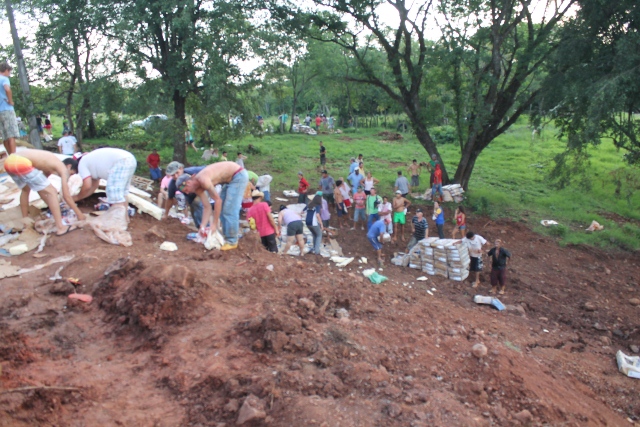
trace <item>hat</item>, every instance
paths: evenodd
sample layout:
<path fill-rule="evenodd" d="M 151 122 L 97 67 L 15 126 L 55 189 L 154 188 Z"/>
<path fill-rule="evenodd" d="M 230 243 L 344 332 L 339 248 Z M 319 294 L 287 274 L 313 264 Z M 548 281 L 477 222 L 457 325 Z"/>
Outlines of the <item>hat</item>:
<path fill-rule="evenodd" d="M 251 197 L 254 198 L 260 197 L 264 197 L 264 193 L 258 190 L 253 190 L 251 194 Z"/>
<path fill-rule="evenodd" d="M 321 172 L 322 174 L 326 174 L 329 173 L 325 170 L 322 170 Z"/>
<path fill-rule="evenodd" d="M 299 170 L 298 175 L 303 176 L 303 172 L 301 170 L 300 172 Z"/>
<path fill-rule="evenodd" d="M 422 209 L 418 208 L 417 210 L 416 208 L 416 213 L 422 213 L 423 212 Z"/>
<path fill-rule="evenodd" d="M 397 194 L 401 194 L 403 193 L 399 190 L 398 190 L 394 193 Z"/>
<path fill-rule="evenodd" d="M 317 191 L 316 194 L 318 196 L 323 196 L 323 192 L 321 191 Z"/>
<path fill-rule="evenodd" d="M 166 172 L 168 175 L 172 175 L 178 172 L 179 169 L 184 167 L 184 165 L 176 161 L 173 161 L 168 164 L 166 168 Z"/>
<path fill-rule="evenodd" d="M 432 154 L 431 158 L 432 157 L 434 159 L 438 158 L 437 157 L 436 154 Z"/>
<path fill-rule="evenodd" d="M 285 205 L 280 205 L 279 207 L 279 211 L 281 211 L 287 208 Z"/>
<path fill-rule="evenodd" d="M 191 176 L 192 175 L 184 173 L 186 174 L 182 174 L 176 181 L 176 187 L 179 189 L 185 182 L 191 178 Z"/>

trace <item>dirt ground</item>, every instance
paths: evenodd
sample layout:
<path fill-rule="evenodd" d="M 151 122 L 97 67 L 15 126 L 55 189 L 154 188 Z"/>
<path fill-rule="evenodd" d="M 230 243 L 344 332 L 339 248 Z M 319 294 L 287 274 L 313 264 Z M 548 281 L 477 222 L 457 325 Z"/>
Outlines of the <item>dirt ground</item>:
<path fill-rule="evenodd" d="M 630 345 L 640 345 L 640 308 L 629 301 L 640 296 L 640 254 L 603 252 L 589 247 L 559 247 L 553 240 L 533 233 L 524 224 L 470 216 L 469 227 L 490 241 L 499 237 L 513 254 L 507 295 L 500 298 L 510 309 L 503 312 L 473 303 L 470 282 L 454 282 L 432 275 L 427 282 L 415 281 L 421 271 L 386 265 L 381 272 L 390 279 L 376 286 L 359 273 L 365 266 L 355 262 L 340 270 L 321 257 L 280 257 L 260 249 L 255 235 L 242 238 L 238 251 L 206 252 L 202 246 L 185 240 L 188 230 L 175 219 L 163 224 L 146 215 L 135 215 L 130 225 L 134 246 L 126 248 L 108 245 L 86 229 L 50 239 L 40 260 L 28 253 L 10 260 L 24 268 L 70 252 L 76 255 L 60 274 L 81 279 L 78 292 L 94 296 L 90 304 L 68 300 L 74 286 L 49 280 L 59 265 L 0 281 L 0 426 L 287 426 L 640 426 L 640 381 L 619 374 L 614 357 L 617 349 L 631 355 Z M 363 231 L 340 231 L 337 238 L 346 254 L 375 258 Z M 153 227 L 179 246 L 177 252 L 159 251 L 161 239 L 148 231 Z M 488 354 L 478 359 L 470 350 L 477 343 L 485 344 Z M 488 294 L 488 274 L 484 272 L 479 293 Z M 388 257 L 403 248 L 387 244 L 384 249 Z"/>

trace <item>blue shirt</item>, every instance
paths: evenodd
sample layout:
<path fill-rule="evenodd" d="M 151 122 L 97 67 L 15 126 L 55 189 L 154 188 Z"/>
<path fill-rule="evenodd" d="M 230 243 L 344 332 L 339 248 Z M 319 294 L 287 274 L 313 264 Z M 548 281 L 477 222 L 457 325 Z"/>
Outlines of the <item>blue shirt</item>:
<path fill-rule="evenodd" d="M 349 174 L 352 174 L 355 170 L 356 169 L 358 168 L 358 164 L 357 162 L 353 162 L 352 164 L 351 162 Z"/>
<path fill-rule="evenodd" d="M 14 110 L 14 107 L 8 103 L 8 97 L 5 89 L 5 85 L 10 87 L 10 79 L 4 75 L 0 75 L 0 111 Z"/>
<path fill-rule="evenodd" d="M 367 234 L 367 237 L 376 239 L 380 234 L 386 232 L 386 225 L 383 219 L 381 219 L 373 223 Z"/>
<path fill-rule="evenodd" d="M 347 178 L 350 182 L 354 193 L 357 191 L 357 187 L 362 184 L 360 184 L 364 177 L 360 174 L 356 175 L 356 174 L 352 172 Z"/>
<path fill-rule="evenodd" d="M 445 223 L 444 212 L 442 208 L 440 206 L 436 212 L 436 224 L 443 224 Z"/>

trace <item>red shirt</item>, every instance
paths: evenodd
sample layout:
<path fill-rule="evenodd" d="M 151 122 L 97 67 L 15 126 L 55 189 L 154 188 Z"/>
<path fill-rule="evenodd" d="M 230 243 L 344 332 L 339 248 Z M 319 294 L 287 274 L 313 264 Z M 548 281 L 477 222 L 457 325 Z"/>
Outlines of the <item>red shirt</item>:
<path fill-rule="evenodd" d="M 316 117 L 315 121 L 317 126 L 319 126 L 322 122 L 322 121 L 321 117 L 317 116 L 319 117 Z"/>
<path fill-rule="evenodd" d="M 438 169 L 436 169 L 434 173 L 434 179 L 433 183 L 436 184 L 442 184 L 442 171 Z"/>
<path fill-rule="evenodd" d="M 256 225 L 256 227 L 261 237 L 269 236 L 275 233 L 275 230 L 268 219 L 268 215 L 271 215 L 271 211 L 269 205 L 265 202 L 261 202 L 253 205 L 248 211 L 247 214 L 247 219 L 254 218 Z"/>
<path fill-rule="evenodd" d="M 305 194 L 308 188 L 309 188 L 309 184 L 305 178 L 301 178 L 299 183 L 298 192 L 300 194 Z"/>
<path fill-rule="evenodd" d="M 152 153 L 148 155 L 147 160 L 146 160 L 150 167 L 150 168 L 155 169 L 159 167 L 160 159 L 160 158 L 159 154 L 156 154 Z"/>

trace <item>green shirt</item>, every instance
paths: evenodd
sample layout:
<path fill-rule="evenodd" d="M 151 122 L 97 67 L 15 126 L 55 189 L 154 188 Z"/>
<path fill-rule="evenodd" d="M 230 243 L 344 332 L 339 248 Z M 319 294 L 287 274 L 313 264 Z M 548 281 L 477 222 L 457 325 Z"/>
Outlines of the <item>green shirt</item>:
<path fill-rule="evenodd" d="M 367 215 L 376 214 L 377 214 L 379 210 L 378 209 L 379 205 L 383 202 L 382 198 L 378 195 L 374 196 L 368 195 L 366 201 L 366 211 Z M 374 204 L 377 199 L 379 202 L 379 204 Z"/>
<path fill-rule="evenodd" d="M 258 178 L 259 178 L 257 174 L 256 173 L 251 171 L 247 171 L 249 178 L 249 180 L 255 180 L 257 183 Z"/>

